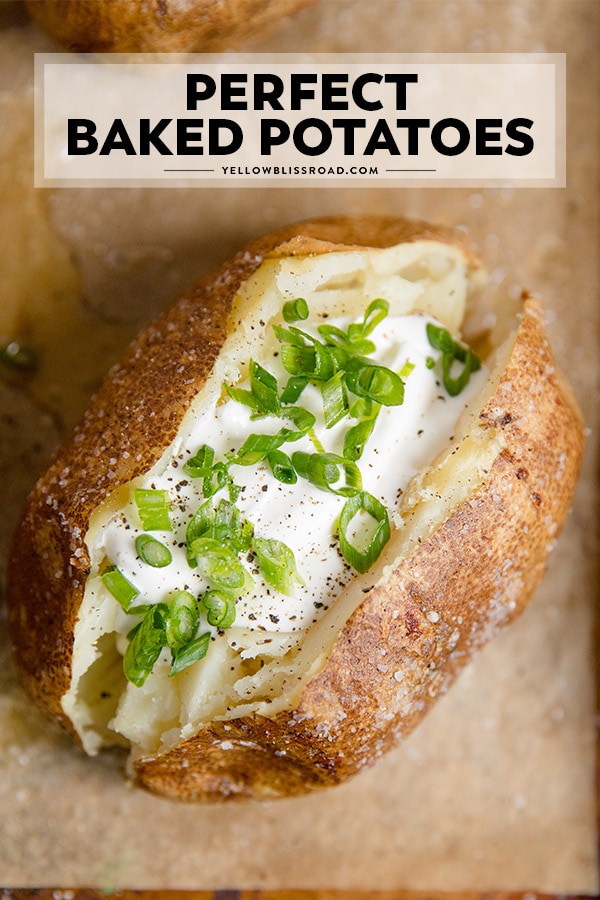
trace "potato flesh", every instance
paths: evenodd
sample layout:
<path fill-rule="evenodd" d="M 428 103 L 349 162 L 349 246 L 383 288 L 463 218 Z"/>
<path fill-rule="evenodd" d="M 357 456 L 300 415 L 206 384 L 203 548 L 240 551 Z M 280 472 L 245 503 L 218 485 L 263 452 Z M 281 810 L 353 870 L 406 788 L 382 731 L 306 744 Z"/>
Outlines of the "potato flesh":
<path fill-rule="evenodd" d="M 100 602 L 98 571 L 102 563 L 100 530 L 122 501 L 123 489 L 93 514 L 86 539 L 93 564 L 75 633 L 71 688 L 61 701 L 88 753 L 96 753 L 102 746 L 124 741 L 115 731 L 126 733 L 134 746 L 134 755 L 167 749 L 193 733 L 200 723 L 241 716 L 254 711 L 267 716 L 293 706 L 307 681 L 322 668 L 339 631 L 371 586 L 386 579 L 396 561 L 449 516 L 454 508 L 480 485 L 501 448 L 492 431 L 483 432 L 475 421 L 483 400 L 478 396 L 464 413 L 451 448 L 413 479 L 395 516 L 392 538 L 378 563 L 369 572 L 352 580 L 324 617 L 306 633 L 299 649 L 266 656 L 257 648 L 257 658 L 242 660 L 225 640 L 215 641 L 202 665 L 191 667 L 175 679 L 169 678 L 168 658 L 158 662 L 142 689 L 128 684 L 121 670 L 121 656 L 117 648 L 115 605 Z M 234 383 L 245 375 L 249 358 L 260 359 L 269 342 L 275 342 L 268 322 L 278 315 L 284 302 L 302 295 L 313 310 L 326 310 L 330 316 L 361 315 L 370 301 L 383 296 L 390 302 L 390 315 L 404 315 L 418 311 L 436 317 L 455 334 L 459 333 L 471 285 L 463 256 L 455 247 L 428 241 L 419 241 L 383 250 L 343 251 L 311 257 L 295 257 L 264 261 L 235 297 L 230 318 L 230 333 L 212 373 L 183 422 L 178 436 L 149 475 L 159 473 L 179 450 L 189 418 L 220 392 L 223 381 Z M 108 716 L 94 698 L 106 689 L 107 680 L 115 697 Z"/>

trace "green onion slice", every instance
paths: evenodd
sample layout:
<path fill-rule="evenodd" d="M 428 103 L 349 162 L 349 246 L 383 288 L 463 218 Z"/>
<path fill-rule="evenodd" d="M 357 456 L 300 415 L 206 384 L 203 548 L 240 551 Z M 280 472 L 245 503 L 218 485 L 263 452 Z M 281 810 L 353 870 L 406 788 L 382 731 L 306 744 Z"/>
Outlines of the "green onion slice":
<path fill-rule="evenodd" d="M 191 478 L 210 476 L 214 461 L 214 449 L 208 445 L 202 445 L 194 456 L 184 464 L 183 469 Z"/>
<path fill-rule="evenodd" d="M 295 404 L 309 382 L 308 378 L 304 376 L 291 376 L 287 382 L 281 394 L 280 401 L 284 404 Z"/>
<path fill-rule="evenodd" d="M 247 437 L 243 444 L 232 459 L 233 463 L 246 466 L 255 465 L 265 459 L 270 452 L 278 448 L 285 442 L 286 438 L 282 431 L 274 435 L 264 434 L 252 434 Z"/>
<path fill-rule="evenodd" d="M 252 578 L 237 557 L 233 550 L 213 538 L 203 537 L 193 541 L 190 549 L 196 560 L 199 571 L 204 576 L 211 586 L 238 594 L 247 592 L 251 588 Z"/>
<path fill-rule="evenodd" d="M 371 334 L 376 327 L 386 318 L 389 312 L 389 303 L 384 299 L 380 298 L 371 302 L 367 308 L 362 322 L 349 325 L 348 330 L 348 334 L 351 341 L 358 339 L 362 339 Z"/>
<path fill-rule="evenodd" d="M 170 531 L 172 527 L 169 516 L 169 505 L 168 494 L 165 490 L 142 489 L 134 489 L 134 501 L 144 530 L 149 531 L 161 530 Z"/>
<path fill-rule="evenodd" d="M 338 524 L 338 536 L 341 552 L 348 563 L 360 573 L 365 573 L 376 561 L 390 538 L 390 526 L 387 510 L 379 500 L 369 493 L 363 491 L 348 500 L 343 507 Z M 359 519 L 359 524 L 363 526 L 360 534 L 355 527 L 357 515 Z M 369 515 L 370 522 L 363 522 L 362 513 Z"/>
<path fill-rule="evenodd" d="M 378 404 L 374 409 L 372 413 L 357 424 L 349 428 L 344 437 L 343 456 L 347 459 L 354 461 L 360 459 L 364 450 L 366 444 L 374 429 L 380 408 Z"/>
<path fill-rule="evenodd" d="M 292 456 L 292 462 L 298 474 L 320 489 L 340 496 L 351 497 L 362 489 L 362 479 L 360 471 L 355 462 L 333 453 L 317 453 L 309 454 L 302 451 L 297 451 Z"/>
<path fill-rule="evenodd" d="M 469 382 L 471 373 L 479 368 L 480 364 L 476 365 L 475 360 L 479 361 L 473 352 L 468 349 L 464 359 L 462 368 L 457 376 L 454 373 L 454 365 L 459 357 L 452 357 L 448 354 L 443 354 L 442 359 L 442 370 L 444 387 L 449 395 L 453 397 L 459 395 Z"/>
<path fill-rule="evenodd" d="M 277 326 L 273 326 L 277 336 L 282 342 L 280 358 L 285 369 L 293 376 L 307 376 L 310 380 L 327 381 L 334 373 L 334 360 L 328 348 L 315 337 L 292 326 L 288 329 Z"/>
<path fill-rule="evenodd" d="M 231 594 L 225 591 L 214 589 L 205 594 L 201 599 L 204 606 L 207 612 L 207 620 L 210 625 L 221 629 L 225 629 L 231 626 L 235 620 L 236 612 L 235 597 Z"/>
<path fill-rule="evenodd" d="M 194 638 L 197 629 L 199 618 L 198 604 L 194 596 L 187 591 L 180 591 L 168 602 L 165 618 L 165 625 L 166 641 L 170 647 L 177 648 L 188 643 Z"/>
<path fill-rule="evenodd" d="M 166 642 L 166 634 L 162 606 L 158 605 L 150 608 L 146 613 L 140 624 L 133 632 L 123 660 L 123 666 L 126 677 L 137 687 L 141 687 L 152 670 Z"/>
<path fill-rule="evenodd" d="M 210 641 L 210 632 L 206 632 L 188 643 L 172 652 L 172 662 L 169 677 L 172 677 L 206 656 Z"/>
<path fill-rule="evenodd" d="M 149 534 L 141 534 L 135 540 L 135 546 L 138 555 L 143 562 L 155 568 L 161 568 L 169 565 L 172 561 L 172 555 L 170 550 L 162 543 Z"/>
<path fill-rule="evenodd" d="M 282 412 L 281 418 L 290 422 L 296 427 L 292 429 L 284 426 L 279 433 L 286 442 L 292 442 L 300 439 L 309 433 L 315 424 L 316 418 L 314 414 L 304 408 L 296 406 L 290 406 L 285 408 Z"/>
<path fill-rule="evenodd" d="M 265 581 L 283 594 L 292 595 L 296 584 L 304 584 L 298 572 L 293 551 L 284 543 L 275 539 L 255 538 L 253 545 L 260 571 Z"/>
<path fill-rule="evenodd" d="M 251 359 L 249 368 L 251 391 L 253 395 L 256 399 L 261 413 L 265 414 L 278 415 L 280 410 L 280 403 L 278 395 L 278 383 L 275 377 L 258 363 Z"/>
<path fill-rule="evenodd" d="M 295 484 L 297 481 L 297 475 L 290 457 L 281 450 L 272 450 L 267 457 L 267 461 L 274 477 L 283 484 Z"/>
<path fill-rule="evenodd" d="M 283 304 L 282 313 L 284 320 L 288 323 L 292 323 L 299 320 L 307 320 L 309 313 L 309 308 L 305 299 L 301 298 L 297 298 L 294 300 L 290 300 Z"/>
<path fill-rule="evenodd" d="M 218 462 L 213 467 L 209 475 L 203 478 L 202 490 L 204 497 L 211 497 L 230 482 L 230 477 L 227 465 L 222 462 Z"/>
<path fill-rule="evenodd" d="M 196 555 L 192 552 L 192 544 L 198 539 L 207 536 L 212 536 L 212 532 L 214 520 L 214 511 L 210 500 L 206 500 L 196 511 L 188 523 L 186 530 L 186 549 L 187 562 L 193 569 L 197 563 Z"/>
<path fill-rule="evenodd" d="M 241 511 L 234 503 L 223 498 L 219 502 L 215 512 L 210 536 L 221 543 L 228 544 L 233 550 L 240 552 L 248 550 L 250 546 L 253 533 L 253 525 L 248 519 L 242 519 Z"/>
<path fill-rule="evenodd" d="M 348 400 L 347 393 L 344 381 L 344 372 L 338 371 L 330 380 L 323 384 L 322 389 L 322 395 L 324 416 L 326 428 L 329 429 L 339 422 L 348 412 Z"/>
<path fill-rule="evenodd" d="M 400 376 L 385 366 L 375 364 L 363 358 L 352 359 L 345 374 L 346 386 L 357 396 L 374 400 L 377 403 L 387 406 L 393 406 L 402 405 L 404 398 L 404 385 Z"/>
<path fill-rule="evenodd" d="M 129 581 L 118 568 L 117 566 L 112 565 L 107 567 L 101 575 L 101 579 L 104 585 L 111 594 L 119 603 L 125 612 L 128 612 L 134 599 L 138 596 L 140 592 L 138 588 Z"/>
<path fill-rule="evenodd" d="M 472 372 L 479 370 L 481 366 L 481 362 L 478 356 L 469 348 L 455 341 L 449 331 L 441 326 L 437 326 L 432 323 L 427 323 L 426 332 L 430 345 L 442 352 L 442 373 L 444 386 L 449 396 L 456 396 L 461 393 L 468 383 Z M 453 374 L 454 363 L 462 363 L 463 365 L 457 376 Z"/>

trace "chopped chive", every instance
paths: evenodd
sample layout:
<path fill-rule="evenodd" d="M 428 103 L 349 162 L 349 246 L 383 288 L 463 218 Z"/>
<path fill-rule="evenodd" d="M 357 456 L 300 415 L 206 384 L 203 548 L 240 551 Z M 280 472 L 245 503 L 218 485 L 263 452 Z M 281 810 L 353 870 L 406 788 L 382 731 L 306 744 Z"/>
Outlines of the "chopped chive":
<path fill-rule="evenodd" d="M 298 298 L 294 300 L 288 301 L 283 304 L 282 313 L 284 320 L 288 323 L 292 323 L 299 320 L 307 320 L 309 313 L 309 309 L 306 300 L 302 298 Z"/>
<path fill-rule="evenodd" d="M 459 357 L 452 357 L 448 354 L 443 354 L 442 359 L 442 369 L 444 386 L 448 394 L 452 397 L 459 395 L 469 382 L 471 373 L 479 368 L 481 365 L 476 365 L 475 360 L 479 361 L 477 357 L 468 349 L 465 355 L 462 368 L 456 377 L 452 374 L 455 363 Z"/>
<path fill-rule="evenodd" d="M 235 621 L 236 612 L 235 597 L 231 594 L 225 591 L 214 589 L 205 594 L 201 599 L 204 606 L 207 612 L 207 620 L 210 625 L 223 629 L 230 627 Z"/>
<path fill-rule="evenodd" d="M 239 388 L 225 384 L 224 386 L 226 391 L 230 398 L 248 407 L 257 415 L 261 415 L 261 406 L 258 397 L 250 390 Z"/>
<path fill-rule="evenodd" d="M 382 322 L 387 316 L 389 312 L 389 302 L 380 298 L 371 302 L 367 308 L 362 323 L 351 324 L 348 328 L 348 334 L 351 340 L 362 339 L 372 333 L 376 326 Z"/>
<path fill-rule="evenodd" d="M 253 525 L 246 519 L 242 519 L 241 511 L 234 503 L 222 498 L 214 512 L 214 518 L 210 536 L 222 543 L 227 544 L 236 552 L 241 552 L 249 549 L 253 533 Z"/>
<path fill-rule="evenodd" d="M 138 588 L 129 581 L 118 568 L 117 566 L 112 565 L 107 567 L 101 575 L 101 579 L 104 585 L 111 594 L 119 603 L 125 612 L 128 612 L 134 599 L 138 596 L 140 592 Z"/>
<path fill-rule="evenodd" d="M 196 554 L 192 551 L 193 542 L 198 539 L 207 536 L 212 536 L 212 531 L 214 520 L 214 511 L 210 500 L 206 500 L 196 511 L 188 523 L 186 530 L 186 554 L 188 563 L 193 569 L 197 564 Z"/>
<path fill-rule="evenodd" d="M 252 434 L 248 436 L 233 458 L 232 462 L 243 466 L 255 465 L 265 459 L 270 452 L 280 447 L 285 442 L 285 437 L 280 432 L 274 435 L 262 434 Z"/>
<path fill-rule="evenodd" d="M 150 535 L 146 534 L 141 534 L 136 538 L 135 543 L 136 550 L 138 555 L 142 561 L 151 566 L 157 568 L 162 568 L 168 565 L 172 562 L 172 555 L 170 550 L 162 543 Z"/>
<path fill-rule="evenodd" d="M 213 538 L 203 537 L 193 541 L 191 545 L 191 551 L 195 556 L 200 573 L 206 578 L 210 586 L 238 593 L 245 593 L 251 588 L 252 578 L 237 557 L 233 550 Z"/>
<path fill-rule="evenodd" d="M 193 640 L 172 652 L 172 662 L 169 677 L 173 677 L 180 672 L 206 656 L 210 642 L 210 632 L 206 632 Z"/>
<path fill-rule="evenodd" d="M 338 536 L 341 552 L 348 563 L 360 573 L 366 573 L 378 558 L 390 538 L 390 528 L 388 515 L 385 506 L 376 498 L 364 490 L 348 500 L 343 507 L 338 524 Z M 354 530 L 356 516 L 361 517 L 361 513 L 366 513 L 371 521 L 367 524 L 362 520 L 362 535 Z M 374 528 L 365 538 L 366 524 Z"/>
<path fill-rule="evenodd" d="M 256 399 L 261 413 L 265 414 L 278 415 L 280 410 L 280 403 L 278 395 L 278 384 L 276 378 L 259 364 L 255 361 L 251 359 L 249 368 L 251 389 L 251 393 Z"/>
<path fill-rule="evenodd" d="M 296 406 L 289 406 L 282 410 L 281 418 L 290 422 L 296 427 L 292 429 L 286 427 L 282 428 L 279 434 L 283 436 L 285 442 L 292 442 L 298 440 L 305 436 L 315 424 L 316 418 L 314 414 L 304 408 Z"/>
<path fill-rule="evenodd" d="M 292 462 L 298 474 L 320 489 L 340 496 L 351 497 L 362 489 L 362 479 L 360 471 L 353 461 L 332 453 L 317 453 L 309 454 L 302 451 L 297 451 L 292 456 Z"/>
<path fill-rule="evenodd" d="M 309 379 L 304 376 L 291 376 L 285 386 L 280 398 L 281 403 L 286 404 L 292 404 L 296 403 L 305 388 L 309 384 Z"/>
<path fill-rule="evenodd" d="M 394 406 L 403 404 L 404 394 L 404 385 L 400 376 L 388 368 L 360 358 L 352 359 L 345 375 L 346 386 L 357 396 L 370 399 L 385 406 Z"/>
<path fill-rule="evenodd" d="M 343 456 L 347 459 L 355 461 L 361 457 L 365 446 L 374 429 L 380 408 L 377 404 L 372 413 L 357 424 L 349 428 L 344 438 Z"/>
<path fill-rule="evenodd" d="M 290 457 L 281 450 L 273 450 L 268 454 L 267 459 L 269 466 L 274 477 L 283 484 L 293 484 L 297 482 L 297 475 Z"/>
<path fill-rule="evenodd" d="M 348 411 L 348 402 L 347 393 L 344 381 L 344 372 L 338 371 L 333 377 L 322 386 L 322 392 L 323 408 L 326 428 L 328 429 L 332 427 L 346 415 Z"/>
<path fill-rule="evenodd" d="M 400 379 L 406 379 L 411 373 L 415 369 L 415 364 L 407 360 L 402 367 L 399 373 Z"/>
<path fill-rule="evenodd" d="M 162 606 L 154 606 L 149 609 L 139 625 L 134 631 L 126 651 L 123 662 L 124 671 L 128 680 L 138 687 L 142 686 L 151 672 L 166 642 L 166 637 Z"/>
<path fill-rule="evenodd" d="M 172 527 L 169 516 L 169 507 L 168 494 L 165 490 L 142 489 L 134 489 L 134 499 L 143 529 L 149 531 L 161 530 L 170 531 Z"/>
<path fill-rule="evenodd" d="M 286 595 L 292 594 L 296 585 L 304 583 L 299 576 L 293 551 L 284 543 L 275 539 L 255 538 L 253 545 L 261 574 L 267 583 Z"/>
<path fill-rule="evenodd" d="M 332 377 L 334 373 L 334 360 L 328 348 L 313 336 L 292 326 L 287 330 L 274 325 L 275 334 L 283 341 L 280 354 L 281 362 L 288 373 L 294 376 L 305 376 L 312 380 L 325 381 Z"/>
<path fill-rule="evenodd" d="M 229 483 L 230 477 L 227 465 L 222 462 L 218 462 L 213 467 L 209 476 L 204 477 L 202 485 L 202 492 L 205 497 L 211 497 Z"/>
<path fill-rule="evenodd" d="M 449 331 L 443 327 L 434 325 L 430 321 L 425 328 L 430 345 L 442 352 L 442 373 L 444 386 L 449 396 L 457 396 L 465 388 L 469 381 L 471 373 L 480 369 L 481 362 L 478 356 L 469 348 L 455 341 Z M 464 364 L 457 377 L 452 374 L 453 367 L 456 362 Z"/>
<path fill-rule="evenodd" d="M 214 449 L 208 445 L 202 445 L 195 455 L 184 464 L 183 469 L 189 476 L 193 478 L 210 476 L 214 460 Z"/>
<path fill-rule="evenodd" d="M 197 629 L 199 618 L 198 604 L 194 596 L 187 591 L 180 591 L 168 602 L 165 618 L 165 625 L 166 641 L 170 647 L 176 648 L 191 641 L 195 635 Z"/>

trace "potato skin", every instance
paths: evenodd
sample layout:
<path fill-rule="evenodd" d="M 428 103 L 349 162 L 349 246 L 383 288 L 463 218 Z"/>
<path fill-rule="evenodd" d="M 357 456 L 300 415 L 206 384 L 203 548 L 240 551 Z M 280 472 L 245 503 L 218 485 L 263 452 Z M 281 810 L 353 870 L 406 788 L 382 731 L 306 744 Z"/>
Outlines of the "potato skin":
<path fill-rule="evenodd" d="M 522 611 L 543 574 L 549 544 L 554 541 L 567 514 L 580 464 L 583 426 L 577 407 L 554 366 L 538 303 L 525 297 L 522 318 L 513 352 L 495 392 L 479 415 L 481 427 L 501 429 L 507 445 L 479 489 L 396 569 L 388 583 L 371 591 L 344 627 L 323 670 L 307 684 L 297 708 L 268 718 L 256 715 L 208 725 L 168 753 L 134 762 L 135 780 L 153 791 L 187 801 L 289 795 L 340 782 L 372 762 L 414 726 L 496 628 Z M 477 259 L 458 233 L 407 220 L 374 217 L 363 219 L 330 218 L 291 226 L 255 242 L 191 289 L 136 339 L 121 363 L 114 367 L 72 436 L 35 487 L 13 541 L 8 580 L 9 621 L 18 667 L 26 687 L 40 706 L 74 732 L 59 703 L 70 684 L 74 626 L 83 595 L 89 560 L 84 542 L 91 513 L 110 492 L 151 468 L 174 438 L 183 415 L 208 376 L 225 339 L 227 314 L 238 288 L 266 258 L 319 253 L 363 246 L 383 247 L 424 238 L 460 243 L 475 265 Z M 376 667 L 385 648 L 385 675 Z M 459 635 L 454 622 L 456 616 L 463 617 Z M 405 671 L 400 682 L 393 673 Z"/>
<path fill-rule="evenodd" d="M 134 53 L 139 52 L 216 52 L 235 47 L 304 7 L 311 5 L 316 0 L 27 0 L 27 6 L 34 21 L 55 40 L 68 50 L 87 53 L 92 52 Z"/>

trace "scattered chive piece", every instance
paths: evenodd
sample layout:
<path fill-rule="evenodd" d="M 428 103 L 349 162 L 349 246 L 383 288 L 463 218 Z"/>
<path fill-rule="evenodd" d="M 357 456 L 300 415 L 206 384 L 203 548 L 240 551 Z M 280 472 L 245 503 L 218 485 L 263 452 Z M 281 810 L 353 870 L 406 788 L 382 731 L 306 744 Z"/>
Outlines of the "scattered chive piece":
<path fill-rule="evenodd" d="M 250 575 L 239 560 L 233 550 L 221 544 L 218 540 L 208 537 L 202 537 L 193 541 L 191 545 L 191 551 L 195 555 L 200 573 L 206 578 L 210 585 L 220 589 L 237 593 L 245 593 L 250 588 L 252 579 Z"/>
<path fill-rule="evenodd" d="M 367 308 L 362 323 L 349 324 L 348 333 L 351 341 L 357 338 L 361 339 L 371 334 L 375 327 L 383 321 L 387 316 L 389 312 L 389 302 L 384 299 L 380 298 L 371 302 Z"/>
<path fill-rule="evenodd" d="M 151 672 L 166 642 L 166 637 L 162 605 L 150 607 L 138 627 L 134 630 L 133 635 L 127 648 L 123 662 L 124 671 L 128 680 L 138 687 L 142 686 Z"/>
<path fill-rule="evenodd" d="M 360 573 L 365 573 L 377 560 L 390 537 L 390 528 L 388 514 L 385 507 L 379 500 L 369 493 L 363 491 L 348 500 L 342 510 L 338 525 L 338 537 L 342 554 L 348 563 Z M 376 527 L 365 546 L 361 547 L 355 545 L 350 529 L 355 517 L 363 512 L 369 515 Z"/>
<path fill-rule="evenodd" d="M 267 456 L 267 461 L 274 477 L 279 481 L 286 484 L 293 484 L 297 482 L 297 473 L 289 456 L 282 451 L 277 449 L 270 452 Z"/>
<path fill-rule="evenodd" d="M 280 447 L 285 442 L 285 436 L 280 432 L 274 435 L 262 434 L 252 434 L 247 437 L 243 444 L 237 452 L 232 461 L 237 464 L 246 466 L 251 465 L 255 465 L 263 460 L 271 451 Z"/>
<path fill-rule="evenodd" d="M 194 638 L 198 624 L 199 618 L 198 604 L 194 596 L 187 591 L 179 591 L 168 603 L 165 618 L 165 625 L 166 641 L 170 647 L 176 648 L 188 643 Z"/>
<path fill-rule="evenodd" d="M 155 568 L 162 568 L 168 565 L 172 562 L 172 555 L 170 550 L 162 543 L 150 535 L 146 534 L 141 534 L 136 538 L 135 543 L 136 550 L 138 555 L 143 562 Z"/>
<path fill-rule="evenodd" d="M 404 394 L 404 385 L 400 376 L 388 368 L 357 357 L 357 359 L 351 360 L 345 376 L 346 384 L 351 391 L 359 397 L 367 398 L 386 406 L 394 406 L 403 404 Z"/>
<path fill-rule="evenodd" d="M 101 577 L 103 584 L 111 594 L 119 603 L 125 612 L 128 612 L 134 599 L 138 596 L 140 592 L 138 588 L 129 581 L 118 568 L 117 566 L 111 565 L 105 569 Z"/>
<path fill-rule="evenodd" d="M 169 509 L 168 494 L 165 490 L 142 489 L 134 489 L 134 499 L 143 528 L 147 531 L 163 530 L 167 531 L 171 531 L 171 524 L 169 516 Z"/>
<path fill-rule="evenodd" d="M 292 595 L 295 585 L 302 582 L 297 570 L 295 558 L 292 550 L 284 543 L 275 539 L 255 538 L 253 545 L 261 574 L 267 583 L 286 595 Z"/>
<path fill-rule="evenodd" d="M 295 404 L 310 380 L 306 376 L 291 376 L 287 382 L 281 395 L 280 399 L 282 404 Z"/>
<path fill-rule="evenodd" d="M 365 446 L 375 426 L 380 407 L 376 405 L 370 415 L 364 418 L 362 421 L 348 429 L 344 437 L 343 456 L 347 459 L 355 461 L 361 457 Z"/>
<path fill-rule="evenodd" d="M 172 658 L 171 669 L 168 677 L 172 677 L 206 656 L 210 641 L 210 632 L 206 632 L 172 652 Z"/>
<path fill-rule="evenodd" d="M 298 450 L 292 456 L 292 462 L 298 474 L 305 478 L 317 488 L 340 496 L 351 497 L 362 489 L 362 479 L 360 471 L 354 461 L 332 453 L 317 453 L 309 454 Z M 346 479 L 340 484 L 344 475 Z"/>
<path fill-rule="evenodd" d="M 442 373 L 444 386 L 448 394 L 453 397 L 461 393 L 469 382 L 471 373 L 480 369 L 481 365 L 480 359 L 471 349 L 456 342 L 448 330 L 428 322 L 426 328 L 427 337 L 431 346 L 442 352 Z M 455 362 L 464 364 L 457 377 L 451 373 Z"/>
<path fill-rule="evenodd" d="M 251 359 L 249 368 L 251 391 L 253 395 L 256 399 L 261 413 L 266 414 L 278 415 L 280 410 L 280 403 L 278 395 L 278 384 L 276 378 L 259 364 L 255 361 Z"/>
<path fill-rule="evenodd" d="M 234 623 L 236 614 L 235 597 L 231 594 L 225 591 L 214 589 L 205 594 L 202 598 L 202 602 L 207 612 L 207 620 L 210 625 L 223 629 L 230 627 Z"/>
<path fill-rule="evenodd" d="M 299 320 L 307 320 L 309 313 L 309 309 L 306 300 L 302 298 L 298 298 L 294 300 L 288 301 L 283 304 L 282 313 L 284 320 L 288 323 L 292 323 Z"/>
<path fill-rule="evenodd" d="M 325 424 L 327 429 L 331 428 L 347 414 L 348 410 L 348 401 L 343 372 L 339 370 L 330 380 L 323 384 L 322 389 L 322 395 Z"/>
<path fill-rule="evenodd" d="M 183 467 L 184 471 L 192 478 L 209 476 L 212 470 L 214 459 L 214 450 L 208 445 L 202 445 L 192 459 L 185 463 Z"/>

